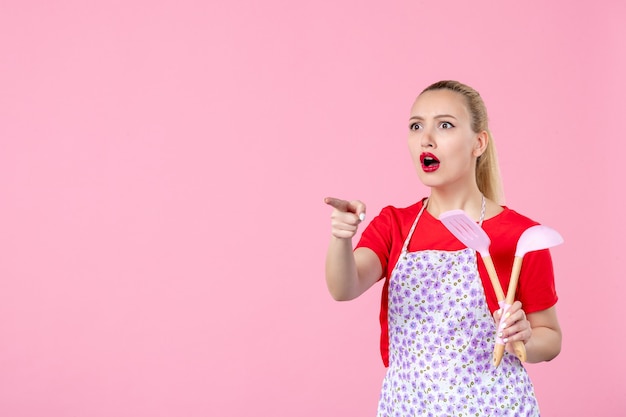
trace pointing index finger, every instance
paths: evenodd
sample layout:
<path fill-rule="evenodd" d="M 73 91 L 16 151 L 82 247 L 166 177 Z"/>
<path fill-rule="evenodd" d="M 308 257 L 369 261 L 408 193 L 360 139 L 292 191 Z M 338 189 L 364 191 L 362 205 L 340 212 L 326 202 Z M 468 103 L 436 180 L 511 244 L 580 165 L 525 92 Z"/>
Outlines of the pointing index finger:
<path fill-rule="evenodd" d="M 357 214 L 361 222 L 365 219 L 365 206 L 362 202 L 357 200 L 353 201 L 349 201 L 341 199 L 330 197 L 326 197 L 323 201 L 327 204 L 342 212 L 348 212 Z"/>
<path fill-rule="evenodd" d="M 338 210 L 345 212 L 351 211 L 350 210 L 350 204 L 348 201 L 336 198 L 330 197 L 326 197 L 324 200 L 325 203 L 333 207 Z"/>

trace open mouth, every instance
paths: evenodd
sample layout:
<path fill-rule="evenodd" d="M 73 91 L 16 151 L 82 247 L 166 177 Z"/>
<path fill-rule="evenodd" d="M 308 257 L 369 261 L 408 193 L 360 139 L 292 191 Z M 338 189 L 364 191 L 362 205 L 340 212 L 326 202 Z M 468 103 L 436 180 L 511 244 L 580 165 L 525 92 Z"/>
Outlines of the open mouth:
<path fill-rule="evenodd" d="M 425 172 L 432 172 L 438 169 L 440 164 L 440 162 L 433 154 L 429 153 L 422 153 L 420 156 L 420 160 L 422 168 Z"/>

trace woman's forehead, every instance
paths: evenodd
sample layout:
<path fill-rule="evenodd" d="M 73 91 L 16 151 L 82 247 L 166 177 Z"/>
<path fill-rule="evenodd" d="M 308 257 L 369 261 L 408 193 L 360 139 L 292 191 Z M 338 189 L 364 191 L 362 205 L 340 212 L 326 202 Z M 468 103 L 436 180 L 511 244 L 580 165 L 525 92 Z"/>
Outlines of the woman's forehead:
<path fill-rule="evenodd" d="M 425 118 L 436 117 L 437 115 L 448 114 L 452 115 L 458 118 L 469 117 L 469 113 L 466 105 L 465 98 L 459 93 L 449 90 L 442 89 L 438 90 L 432 90 L 424 92 L 417 97 L 412 107 L 411 112 L 411 116 L 418 116 Z"/>

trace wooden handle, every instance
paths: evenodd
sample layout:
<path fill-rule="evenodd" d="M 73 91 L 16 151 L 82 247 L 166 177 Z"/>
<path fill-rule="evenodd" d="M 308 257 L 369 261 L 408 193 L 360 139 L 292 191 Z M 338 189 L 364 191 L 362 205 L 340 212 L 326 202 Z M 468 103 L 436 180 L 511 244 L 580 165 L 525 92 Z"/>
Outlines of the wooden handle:
<path fill-rule="evenodd" d="M 490 256 L 483 256 L 483 261 L 487 270 L 491 283 L 496 295 L 498 303 L 505 300 L 505 296 L 499 280 L 492 260 Z M 521 258 L 516 257 L 514 261 L 511 279 L 507 293 L 506 300 L 506 304 L 511 304 L 514 302 L 515 294 L 515 290 L 521 269 Z M 525 362 L 527 357 L 524 343 L 520 341 L 513 342 L 513 347 L 517 357 L 523 362 Z M 494 348 L 494 364 L 497 368 L 504 354 L 505 347 L 504 345 L 496 344 Z M 514 280 L 513 289 L 511 291 L 511 284 Z"/>
<path fill-rule="evenodd" d="M 506 297 L 506 304 L 512 305 L 515 300 L 515 295 L 516 291 L 521 270 L 522 262 L 522 257 L 515 256 L 512 270 Z"/>
<path fill-rule="evenodd" d="M 522 262 L 523 257 L 515 256 L 514 261 L 508 288 L 506 296 L 506 303 L 510 305 L 514 303 L 515 299 L 515 295 L 516 291 L 521 270 Z M 516 355 L 523 363 L 527 359 L 525 346 L 522 341 L 514 341 L 513 346 Z"/>
<path fill-rule="evenodd" d="M 518 341 L 513 342 L 513 344 L 514 352 L 521 362 L 526 362 L 527 358 L 525 346 L 523 342 L 518 340 Z"/>
<path fill-rule="evenodd" d="M 491 283 L 496 295 L 498 303 L 499 302 L 505 299 L 505 296 L 499 280 L 492 260 L 490 256 L 482 257 L 483 261 L 488 273 Z"/>
<path fill-rule="evenodd" d="M 514 341 L 513 345 L 515 353 L 521 362 L 526 362 L 527 357 L 524 343 L 521 341 Z M 505 345 L 497 343 L 494 348 L 493 358 L 494 366 L 498 367 L 503 357 L 505 349 Z"/>
<path fill-rule="evenodd" d="M 493 356 L 493 362 L 495 367 L 498 367 L 501 361 L 504 354 L 505 346 L 505 345 L 497 343 L 495 345 Z"/>

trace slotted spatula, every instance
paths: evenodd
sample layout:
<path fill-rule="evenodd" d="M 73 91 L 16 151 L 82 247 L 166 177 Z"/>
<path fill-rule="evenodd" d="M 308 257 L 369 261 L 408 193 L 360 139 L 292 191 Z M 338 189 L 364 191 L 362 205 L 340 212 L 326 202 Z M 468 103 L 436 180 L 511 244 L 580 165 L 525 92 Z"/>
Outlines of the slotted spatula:
<path fill-rule="evenodd" d="M 480 253 L 488 273 L 493 288 L 502 311 L 502 317 L 505 313 L 505 295 L 502 288 L 489 252 L 489 247 L 491 242 L 489 237 L 483 229 L 476 223 L 462 210 L 453 210 L 440 214 L 439 219 L 453 235 L 469 248 L 473 249 Z M 499 337 L 496 337 L 496 341 L 493 360 L 496 367 L 499 365 L 503 356 L 505 345 Z M 514 350 L 520 360 L 526 360 L 526 353 L 524 343 L 520 341 L 513 342 Z"/>

